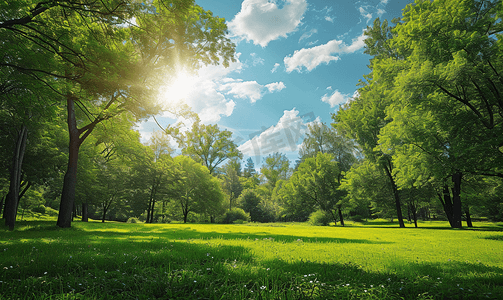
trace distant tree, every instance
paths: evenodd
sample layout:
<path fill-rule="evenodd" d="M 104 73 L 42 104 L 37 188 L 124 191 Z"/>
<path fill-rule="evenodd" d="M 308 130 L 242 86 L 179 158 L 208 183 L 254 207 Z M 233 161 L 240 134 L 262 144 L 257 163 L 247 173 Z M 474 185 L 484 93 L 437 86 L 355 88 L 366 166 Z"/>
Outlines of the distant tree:
<path fill-rule="evenodd" d="M 268 210 L 264 209 L 263 200 L 259 193 L 254 190 L 244 190 L 238 199 L 239 206 L 246 212 L 250 214 L 251 221 L 258 222 L 269 222 L 274 220 L 274 216 Z"/>
<path fill-rule="evenodd" d="M 243 172 L 243 176 L 247 178 L 249 178 L 256 174 L 255 166 L 253 161 L 251 157 L 247 159 Z"/>
<path fill-rule="evenodd" d="M 291 170 L 289 166 L 290 163 L 288 159 L 285 154 L 280 153 L 276 152 L 267 156 L 264 160 L 262 164 L 261 172 L 265 177 L 267 181 L 267 185 L 270 191 L 272 191 L 276 185 L 277 181 L 281 179 L 287 179 L 291 173 Z"/>
<path fill-rule="evenodd" d="M 174 137 L 182 150 L 182 154 L 187 155 L 206 166 L 212 174 L 218 166 L 227 159 L 236 158 L 242 158 L 242 154 L 238 149 L 236 144 L 231 139 L 232 134 L 230 131 L 226 130 L 221 131 L 216 124 L 214 125 L 202 125 L 198 117 L 189 131 L 181 132 L 178 127 L 168 128 L 168 133 Z"/>
<path fill-rule="evenodd" d="M 224 198 L 224 194 L 221 188 L 221 184 L 217 178 L 211 175 L 207 167 L 200 164 L 187 156 L 179 155 L 173 159 L 174 165 L 180 175 L 179 179 L 172 184 L 170 196 L 173 201 L 177 202 L 182 212 L 184 224 L 187 222 L 187 218 L 190 212 L 212 214 L 220 208 Z"/>
<path fill-rule="evenodd" d="M 344 199 L 345 193 L 340 187 L 338 179 L 340 171 L 339 167 L 332 154 L 325 154 L 320 152 L 314 157 L 310 157 L 300 164 L 298 169 L 289 180 L 289 184 L 301 202 L 317 209 L 320 209 L 330 214 L 336 224 L 337 216 L 335 211 L 338 211 L 341 225 L 344 225 L 342 214 L 342 204 Z"/>
<path fill-rule="evenodd" d="M 238 173 L 237 165 L 235 160 L 229 160 L 228 163 L 223 166 L 220 170 L 221 174 L 219 176 L 222 180 L 223 187 L 224 191 L 228 194 L 229 198 L 229 209 L 233 209 L 236 200 L 240 195 L 243 189 L 240 180 Z"/>

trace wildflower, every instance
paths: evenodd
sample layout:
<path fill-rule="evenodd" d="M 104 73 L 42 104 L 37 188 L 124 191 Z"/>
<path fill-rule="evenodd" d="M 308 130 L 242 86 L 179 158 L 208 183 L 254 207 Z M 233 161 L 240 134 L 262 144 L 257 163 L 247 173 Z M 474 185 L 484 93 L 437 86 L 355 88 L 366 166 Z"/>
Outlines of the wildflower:
<path fill-rule="evenodd" d="M 44 272 L 44 275 L 48 274 L 46 273 L 48 272 Z"/>
<path fill-rule="evenodd" d="M 367 293 L 367 290 L 364 290 L 365 293 Z"/>
<path fill-rule="evenodd" d="M 265 286 L 261 286 L 260 289 L 263 290 L 267 288 Z"/>

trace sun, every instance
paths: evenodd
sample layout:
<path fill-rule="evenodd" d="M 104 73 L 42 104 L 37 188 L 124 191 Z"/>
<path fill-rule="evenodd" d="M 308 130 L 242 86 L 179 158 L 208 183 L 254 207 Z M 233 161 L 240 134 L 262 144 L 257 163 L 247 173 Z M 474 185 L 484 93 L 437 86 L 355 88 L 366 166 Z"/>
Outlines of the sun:
<path fill-rule="evenodd" d="M 161 96 L 161 101 L 167 105 L 171 105 L 179 103 L 184 102 L 187 97 L 192 91 L 195 87 L 196 80 L 195 76 L 185 71 L 180 71 L 173 80 L 171 80 L 170 84 L 166 86 L 162 89 Z"/>

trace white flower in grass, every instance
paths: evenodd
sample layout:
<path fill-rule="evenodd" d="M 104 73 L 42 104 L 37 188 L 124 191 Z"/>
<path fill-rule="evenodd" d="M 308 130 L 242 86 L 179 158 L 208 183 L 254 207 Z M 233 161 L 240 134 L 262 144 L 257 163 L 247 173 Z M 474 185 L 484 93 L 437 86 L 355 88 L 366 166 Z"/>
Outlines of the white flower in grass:
<path fill-rule="evenodd" d="M 266 286 L 261 286 L 260 289 L 262 290 L 266 289 Z"/>

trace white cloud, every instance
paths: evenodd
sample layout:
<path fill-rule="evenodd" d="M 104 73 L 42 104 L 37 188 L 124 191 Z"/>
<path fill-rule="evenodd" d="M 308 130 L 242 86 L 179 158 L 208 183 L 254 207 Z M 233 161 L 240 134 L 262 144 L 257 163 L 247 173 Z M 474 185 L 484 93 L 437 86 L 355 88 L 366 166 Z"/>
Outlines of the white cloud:
<path fill-rule="evenodd" d="M 319 119 L 314 120 L 314 115 L 309 117 L 299 116 L 299 112 L 295 108 L 289 111 L 285 110 L 283 115 L 280 119 L 277 124 L 266 129 L 258 135 L 247 141 L 237 148 L 245 155 L 258 157 L 258 161 L 260 161 L 260 156 L 266 156 L 275 152 L 294 152 L 298 151 L 298 147 L 302 142 L 304 136 L 307 129 L 307 125 L 318 120 Z"/>
<path fill-rule="evenodd" d="M 256 53 L 251 53 L 250 55 L 252 58 L 252 62 L 253 66 L 260 65 L 258 64 L 263 65 L 265 60 L 262 58 L 258 57 Z"/>
<path fill-rule="evenodd" d="M 232 80 L 220 86 L 219 90 L 224 92 L 225 94 L 235 96 L 233 97 L 244 99 L 249 99 L 251 103 L 255 103 L 256 101 L 261 99 L 267 92 L 272 93 L 278 91 L 280 91 L 286 87 L 283 82 L 277 82 L 268 84 L 264 86 L 255 81 Z"/>
<path fill-rule="evenodd" d="M 227 83 L 221 86 L 220 89 L 222 91 L 226 91 L 226 94 L 231 94 L 238 98 L 244 99 L 249 98 L 251 103 L 253 103 L 262 98 L 262 86 L 255 81 L 247 81 L 235 80 L 237 81 Z"/>
<path fill-rule="evenodd" d="M 275 63 L 272 69 L 271 68 L 271 73 L 272 73 L 276 72 L 277 68 L 281 65 L 279 63 Z"/>
<path fill-rule="evenodd" d="M 351 96 L 348 94 L 343 94 L 337 90 L 335 90 L 330 96 L 326 94 L 320 99 L 324 102 L 329 103 L 332 108 L 338 105 L 342 105 L 348 103 L 359 96 L 359 94 L 357 90 Z M 327 90 L 332 90 L 332 87 L 328 87 Z"/>
<path fill-rule="evenodd" d="M 341 58 L 337 54 L 351 53 L 355 52 L 364 47 L 364 40 L 366 37 L 363 33 L 351 42 L 353 43 L 347 47 L 341 40 L 332 40 L 325 44 L 309 48 L 304 48 L 300 50 L 296 50 L 293 55 L 285 57 L 284 61 L 287 73 L 296 70 L 300 72 L 304 66 L 309 72 L 322 63 L 328 64 L 332 61 L 336 61 Z"/>
<path fill-rule="evenodd" d="M 286 87 L 283 82 L 274 82 L 276 83 L 271 83 L 266 85 L 265 87 L 267 88 L 270 93 L 272 93 L 276 91 L 280 91 Z"/>
<path fill-rule="evenodd" d="M 241 10 L 228 25 L 231 32 L 234 35 L 253 42 L 254 44 L 266 47 L 268 43 L 281 37 L 287 37 L 287 34 L 295 31 L 297 27 L 300 23 L 307 6 L 306 0 L 284 0 L 284 5 L 281 9 L 277 6 L 276 1 L 260 0 L 244 0 L 242 4 Z"/>
<path fill-rule="evenodd" d="M 317 29 L 313 29 L 308 32 L 304 32 L 299 39 L 299 43 L 300 42 L 305 39 L 307 39 L 312 36 L 312 35 L 317 33 L 318 31 Z"/>
<path fill-rule="evenodd" d="M 364 7 L 359 7 L 359 11 L 362 17 L 366 18 L 368 20 L 365 22 L 369 23 L 369 22 L 372 18 L 372 14 L 367 11 Z"/>
<path fill-rule="evenodd" d="M 333 18 L 329 16 L 325 16 L 325 20 L 332 23 L 334 22 L 334 19 Z"/>
<path fill-rule="evenodd" d="M 332 87 L 333 86 L 329 86 L 325 89 L 329 90 L 333 90 Z"/>
<path fill-rule="evenodd" d="M 336 90 L 331 94 L 333 95 L 328 96 L 328 94 L 326 94 L 320 99 L 324 102 L 329 103 L 332 108 L 338 105 L 345 103 L 350 99 L 350 95 L 348 94 L 343 94 L 341 93 L 337 90 Z"/>

